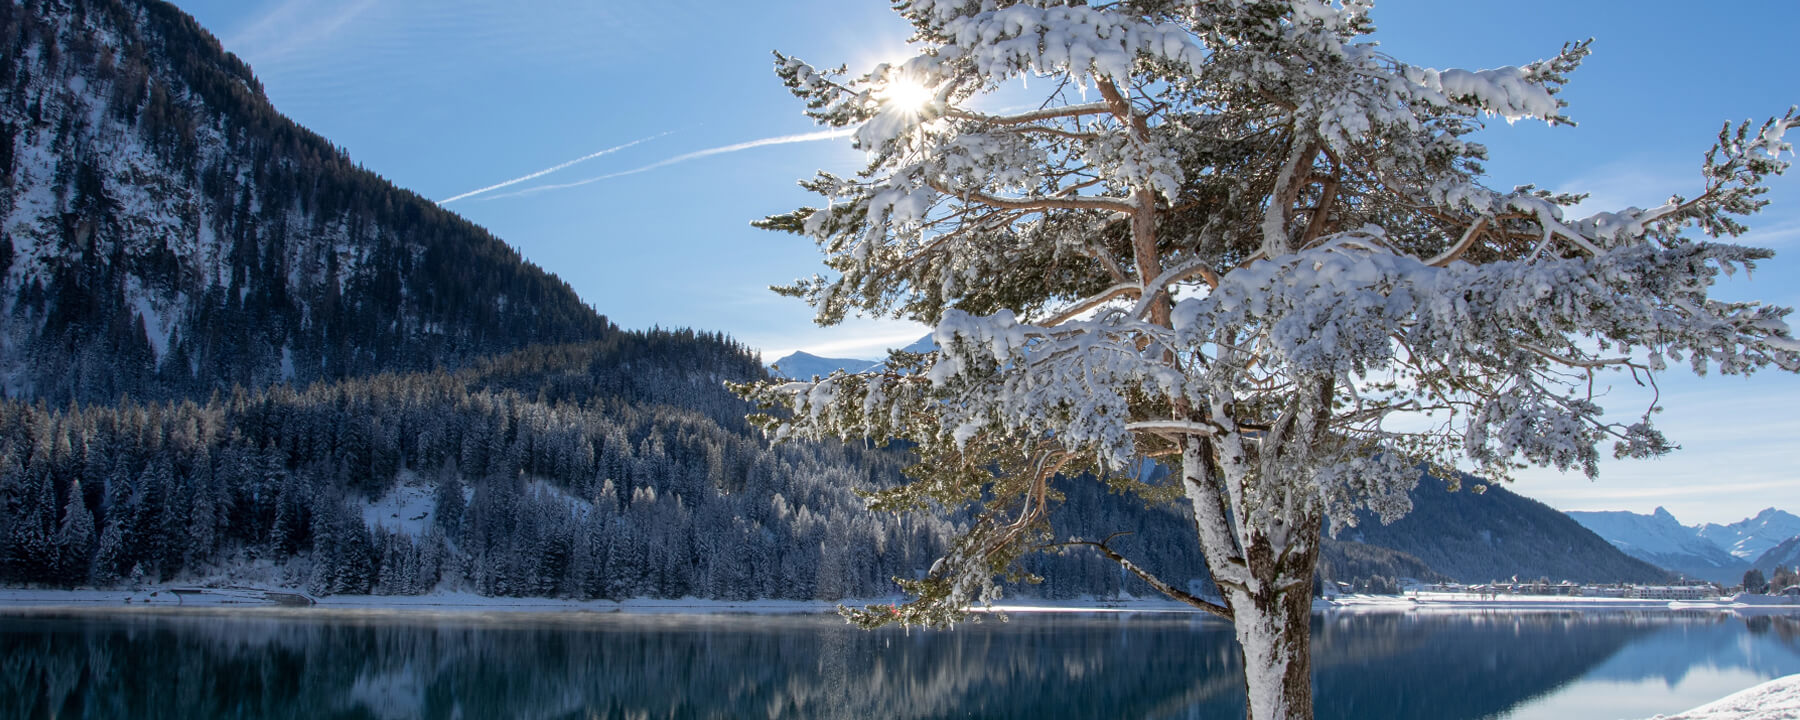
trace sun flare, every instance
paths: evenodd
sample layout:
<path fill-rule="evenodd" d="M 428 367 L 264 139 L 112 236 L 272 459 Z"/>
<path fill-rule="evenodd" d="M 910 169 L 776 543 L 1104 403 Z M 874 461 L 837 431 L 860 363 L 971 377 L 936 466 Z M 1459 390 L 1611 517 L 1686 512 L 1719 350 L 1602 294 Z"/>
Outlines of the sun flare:
<path fill-rule="evenodd" d="M 932 90 L 916 80 L 908 78 L 898 78 L 889 82 L 878 94 L 884 106 L 908 112 L 919 113 L 933 98 Z"/>

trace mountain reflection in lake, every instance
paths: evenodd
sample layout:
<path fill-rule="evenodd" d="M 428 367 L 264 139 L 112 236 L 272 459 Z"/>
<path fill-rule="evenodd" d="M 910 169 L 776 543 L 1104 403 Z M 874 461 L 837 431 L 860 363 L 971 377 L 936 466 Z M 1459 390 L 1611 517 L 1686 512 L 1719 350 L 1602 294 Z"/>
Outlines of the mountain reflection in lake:
<path fill-rule="evenodd" d="M 461 614 L 232 613 L 25 613 L 0 616 L 0 718 L 995 718 L 1238 718 L 1243 713 L 1238 661 L 1227 625 L 1195 615 L 1016 616 L 1008 623 L 966 624 L 951 632 L 858 631 L 834 617 Z M 1800 617 L 1739 617 L 1697 614 L 1340 614 L 1314 618 L 1318 719 L 1421 718 L 1448 719 L 1566 717 L 1639 717 L 1681 710 L 1767 678 L 1800 671 Z"/>

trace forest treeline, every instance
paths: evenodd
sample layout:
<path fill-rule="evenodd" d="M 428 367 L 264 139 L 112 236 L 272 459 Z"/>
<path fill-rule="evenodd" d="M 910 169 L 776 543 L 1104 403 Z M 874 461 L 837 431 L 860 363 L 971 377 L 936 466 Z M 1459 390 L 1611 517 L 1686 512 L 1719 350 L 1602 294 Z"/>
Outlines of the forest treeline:
<path fill-rule="evenodd" d="M 919 518 L 869 514 L 853 491 L 897 475 L 901 458 L 844 445 L 769 445 L 743 428 L 744 407 L 711 377 L 755 368 L 753 357 L 725 340 L 661 331 L 619 334 L 608 342 L 540 349 L 486 362 L 478 370 L 377 376 L 295 390 L 284 386 L 190 402 L 56 408 L 17 402 L 0 404 L 0 568 L 6 581 L 80 585 L 269 573 L 271 578 L 322 593 L 418 593 L 447 584 L 486 594 L 608 598 L 654 596 L 830 598 L 886 594 L 891 576 L 911 574 L 937 552 L 947 529 Z M 406 530 L 365 521 L 362 509 L 408 481 L 428 487 L 434 498 L 428 520 Z"/>
<path fill-rule="evenodd" d="M 833 443 L 770 444 L 743 420 L 748 407 L 720 382 L 762 373 L 754 354 L 722 336 L 686 331 L 618 332 L 602 342 L 531 348 L 454 372 L 387 374 L 296 389 L 286 386 L 218 394 L 209 400 L 54 407 L 42 402 L 0 402 L 0 582 L 60 586 L 120 586 L 161 581 L 256 580 L 330 593 L 410 594 L 442 589 L 494 595 L 588 598 L 665 597 L 836 599 L 893 595 L 893 577 L 917 577 L 941 552 L 954 527 L 930 515 L 871 513 L 856 492 L 895 484 L 910 456 L 906 451 Z M 1092 539 L 1129 530 L 1115 545 L 1145 565 L 1176 577 L 1204 579 L 1203 565 L 1174 508 L 1151 508 L 1088 479 L 1064 478 L 1063 531 Z M 1149 589 L 1090 551 L 1034 557 L 1026 567 L 1046 580 L 1015 585 L 1015 592 L 1048 597 L 1149 595 Z M 429 493 L 423 517 L 369 517 L 374 503 L 397 492 Z"/>
<path fill-rule="evenodd" d="M 763 373 L 754 354 L 725 336 L 688 331 L 617 332 L 601 342 L 528 348 L 453 372 L 388 374 L 321 384 L 216 394 L 208 400 L 55 407 L 43 402 L 0 401 L 0 583 L 114 587 L 165 581 L 258 581 L 304 588 L 315 593 L 407 594 L 460 589 L 488 595 L 590 598 L 665 597 L 836 599 L 893 595 L 895 577 L 918 577 L 944 549 L 957 515 L 871 513 L 857 491 L 892 486 L 912 459 L 906 450 L 837 443 L 770 444 L 743 419 L 750 408 L 722 385 Z M 1595 563 L 1602 554 L 1555 530 L 1553 511 L 1507 493 L 1449 493 L 1427 480 L 1413 515 L 1391 527 L 1368 520 L 1326 548 L 1321 574 L 1360 587 L 1392 587 L 1397 578 L 1491 579 L 1515 574 L 1598 580 L 1657 571 Z M 1052 518 L 1059 539 L 1104 539 L 1135 562 L 1197 593 L 1212 591 L 1180 504 L 1150 507 L 1085 475 L 1054 480 L 1062 501 Z M 1153 591 L 1095 552 L 1079 547 L 1027 557 L 1011 593 L 1050 598 L 1152 596 Z M 415 517 L 375 517 L 374 507 L 399 492 L 431 497 Z M 1449 543 L 1480 542 L 1456 555 L 1417 546 L 1426 531 L 1405 524 L 1427 524 Z M 1564 542 L 1568 557 L 1540 564 L 1536 548 Z"/>

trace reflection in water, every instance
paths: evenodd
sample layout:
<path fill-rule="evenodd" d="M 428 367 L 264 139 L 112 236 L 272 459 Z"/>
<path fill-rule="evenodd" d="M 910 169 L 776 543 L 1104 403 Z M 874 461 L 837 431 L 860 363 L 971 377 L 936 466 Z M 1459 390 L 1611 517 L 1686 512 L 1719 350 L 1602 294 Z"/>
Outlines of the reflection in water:
<path fill-rule="evenodd" d="M 1012 622 L 965 625 L 951 632 L 858 631 L 831 617 L 260 613 L 23 614 L 0 617 L 0 718 L 58 717 L 435 718 L 1230 718 L 1243 716 L 1239 667 L 1228 626 L 1199 616 L 1015 617 Z M 1314 619 L 1318 718 L 1487 718 L 1558 691 L 1590 674 L 1610 682 L 1666 679 L 1696 666 L 1742 668 L 1764 678 L 1800 671 L 1800 619 L 1644 614 L 1491 614 L 1475 615 L 1335 615 Z"/>

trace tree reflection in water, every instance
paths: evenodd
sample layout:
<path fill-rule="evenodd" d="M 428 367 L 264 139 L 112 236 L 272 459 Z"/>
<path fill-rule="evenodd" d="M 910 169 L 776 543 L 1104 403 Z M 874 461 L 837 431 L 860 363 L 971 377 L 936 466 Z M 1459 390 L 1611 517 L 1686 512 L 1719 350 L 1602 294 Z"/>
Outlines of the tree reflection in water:
<path fill-rule="evenodd" d="M 31 614 L 0 616 L 0 717 L 489 718 L 1241 718 L 1241 676 L 1228 625 L 1195 616 L 1016 616 L 1011 623 L 985 622 L 947 632 L 859 631 L 833 617 L 270 613 L 236 611 L 227 613 Z M 1743 660 L 1762 673 L 1800 672 L 1800 619 L 1785 616 L 1738 619 L 1718 615 L 1496 613 L 1471 615 L 1343 614 L 1314 618 L 1318 718 L 1483 718 L 1555 690 L 1603 665 L 1612 674 L 1660 676 L 1669 672 L 1670 642 L 1705 651 L 1676 652 L 1679 662 L 1719 662 L 1706 648 L 1742 647 L 1747 637 L 1787 649 Z M 1655 662 L 1629 663 L 1634 644 L 1659 657 Z"/>

